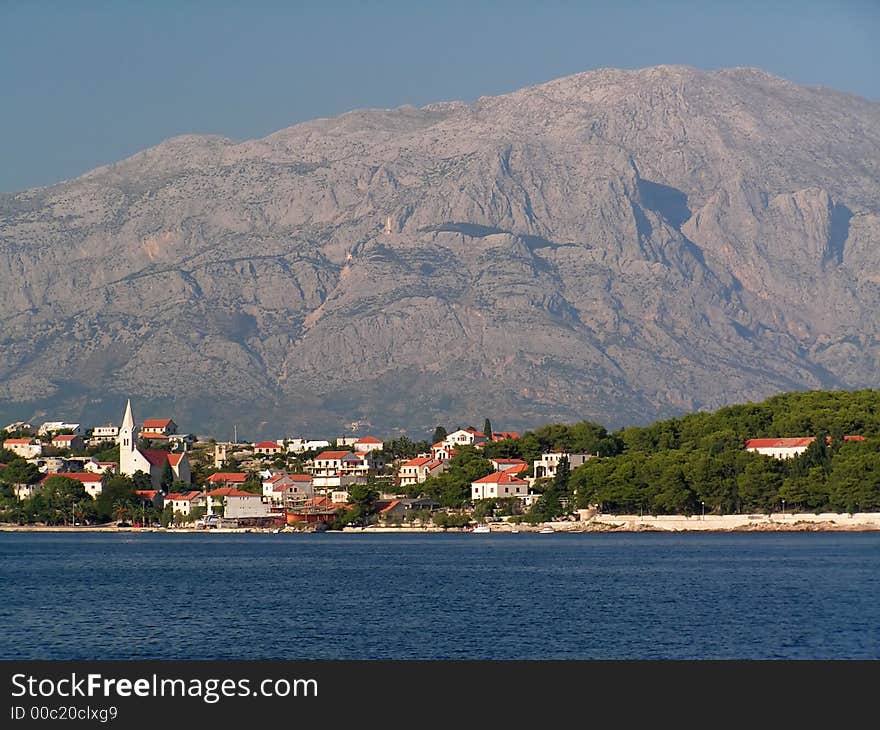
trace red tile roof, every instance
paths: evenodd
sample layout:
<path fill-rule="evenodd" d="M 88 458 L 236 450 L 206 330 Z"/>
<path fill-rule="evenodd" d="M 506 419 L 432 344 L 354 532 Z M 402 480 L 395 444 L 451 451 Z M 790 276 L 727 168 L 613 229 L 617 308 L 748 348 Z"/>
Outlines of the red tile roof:
<path fill-rule="evenodd" d="M 9 438 L 4 441 L 4 445 L 9 444 L 24 444 L 29 445 L 35 442 L 32 438 Z"/>
<path fill-rule="evenodd" d="M 213 474 L 207 478 L 206 482 L 211 484 L 222 483 L 243 483 L 247 481 L 248 475 L 245 473 L 233 473 L 219 472 L 214 474 Z"/>
<path fill-rule="evenodd" d="M 64 434 L 58 435 L 53 437 L 52 441 L 72 441 L 78 437 L 75 435 L 71 435 Z"/>
<path fill-rule="evenodd" d="M 367 436 L 360 439 L 355 443 L 366 444 L 380 444 L 384 443 L 380 440 L 371 436 Z"/>
<path fill-rule="evenodd" d="M 167 459 L 171 466 L 174 467 L 178 466 L 180 462 L 183 457 L 183 454 L 173 454 L 169 453 L 167 456 Z"/>
<path fill-rule="evenodd" d="M 304 503 L 304 507 L 325 507 L 329 508 L 334 506 L 334 503 L 328 498 L 324 496 L 318 496 L 320 497 L 315 497 L 308 500 Z"/>
<path fill-rule="evenodd" d="M 435 460 L 431 457 L 419 457 L 410 460 L 402 464 L 400 468 L 407 467 L 419 467 L 424 466 Z"/>
<path fill-rule="evenodd" d="M 154 499 L 157 493 L 158 495 L 158 490 L 136 490 L 136 494 L 139 496 L 146 497 L 150 499 Z"/>
<path fill-rule="evenodd" d="M 156 449 L 144 449 L 139 451 L 148 461 L 151 465 L 164 467 L 165 461 L 171 461 L 170 457 L 174 456 L 165 451 Z M 179 454 L 178 457 L 177 461 L 179 461 Z"/>
<path fill-rule="evenodd" d="M 528 465 L 524 463 L 522 464 L 518 464 L 509 468 L 503 469 L 502 473 L 514 475 L 527 471 Z"/>
<path fill-rule="evenodd" d="M 223 496 L 244 497 L 256 498 L 260 499 L 261 495 L 240 490 L 234 487 L 222 487 L 208 492 L 208 496 L 215 497 Z"/>
<path fill-rule="evenodd" d="M 291 474 L 286 476 L 296 482 L 309 482 L 313 481 L 313 476 L 306 474 Z"/>
<path fill-rule="evenodd" d="M 815 440 L 814 437 L 795 437 L 791 438 L 761 438 L 746 440 L 745 449 L 760 448 L 792 448 L 807 447 Z"/>
<path fill-rule="evenodd" d="M 83 484 L 90 483 L 90 484 L 99 483 L 102 481 L 102 475 L 95 474 L 88 472 L 60 472 L 48 474 L 41 479 L 41 483 L 47 479 L 53 477 L 64 477 L 76 480 L 82 482 Z"/>
<path fill-rule="evenodd" d="M 351 452 L 347 451 L 327 451 L 315 457 L 314 461 L 325 460 L 341 460 L 347 456 L 351 455 Z"/>
<path fill-rule="evenodd" d="M 262 441 L 254 445 L 254 448 L 269 449 L 282 449 L 284 447 L 273 441 Z"/>
<path fill-rule="evenodd" d="M 520 485 L 526 484 L 526 482 L 506 472 L 496 472 L 474 481 L 473 483 L 484 484 L 497 484 Z"/>
<path fill-rule="evenodd" d="M 184 493 L 170 493 L 164 496 L 164 501 L 191 501 L 199 497 L 202 493 L 198 491 L 191 491 Z"/>
<path fill-rule="evenodd" d="M 399 504 L 400 500 L 392 500 L 385 506 L 379 510 L 380 514 L 387 512 L 391 510 L 398 504 Z"/>
<path fill-rule="evenodd" d="M 169 426 L 172 422 L 172 418 L 165 418 L 163 419 L 148 419 L 144 421 L 143 425 L 143 429 L 163 429 Z"/>
<path fill-rule="evenodd" d="M 492 432 L 492 440 L 514 439 L 522 438 L 518 432 Z"/>
<path fill-rule="evenodd" d="M 142 439 L 148 440 L 168 440 L 168 436 L 162 432 L 148 431 L 143 431 L 139 434 Z"/>

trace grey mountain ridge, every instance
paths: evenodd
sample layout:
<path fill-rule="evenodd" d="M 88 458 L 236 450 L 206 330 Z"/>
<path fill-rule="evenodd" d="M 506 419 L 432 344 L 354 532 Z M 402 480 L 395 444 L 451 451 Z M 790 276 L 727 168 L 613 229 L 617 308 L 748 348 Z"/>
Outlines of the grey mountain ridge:
<path fill-rule="evenodd" d="M 880 105 L 832 90 L 803 87 L 755 69 L 699 70 L 665 66 L 632 71 L 606 69 L 575 75 L 505 95 L 391 110 L 369 109 L 299 124 L 260 139 L 236 143 L 220 137 L 182 136 L 59 185 L 0 196 L 0 412 L 11 419 L 38 416 L 118 418 L 127 395 L 141 414 L 171 415 L 189 430 L 225 436 L 234 423 L 254 437 L 336 432 L 353 420 L 384 434 L 399 428 L 420 436 L 435 426 L 482 422 L 485 416 L 508 431 L 554 420 L 594 419 L 613 427 L 798 389 L 880 386 Z"/>

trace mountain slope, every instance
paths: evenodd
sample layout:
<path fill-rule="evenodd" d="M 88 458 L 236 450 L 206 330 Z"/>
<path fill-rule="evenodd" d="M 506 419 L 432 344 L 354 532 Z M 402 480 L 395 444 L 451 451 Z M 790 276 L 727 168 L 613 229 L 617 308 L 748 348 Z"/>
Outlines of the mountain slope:
<path fill-rule="evenodd" d="M 115 417 L 122 396 L 130 394 L 151 409 L 172 409 L 177 422 L 218 433 L 236 423 L 257 433 L 333 429 L 355 419 L 379 428 L 421 429 L 482 419 L 518 427 L 553 418 L 593 418 L 615 426 L 795 389 L 880 386 L 878 318 L 880 295 L 880 105 L 828 90 L 805 88 L 750 68 L 705 73 L 682 66 L 632 71 L 601 70 L 474 102 L 360 111 L 298 125 L 241 145 L 218 137 L 179 137 L 75 180 L 0 198 L 0 410 L 17 416 L 54 407 L 73 417 L 84 409 Z"/>

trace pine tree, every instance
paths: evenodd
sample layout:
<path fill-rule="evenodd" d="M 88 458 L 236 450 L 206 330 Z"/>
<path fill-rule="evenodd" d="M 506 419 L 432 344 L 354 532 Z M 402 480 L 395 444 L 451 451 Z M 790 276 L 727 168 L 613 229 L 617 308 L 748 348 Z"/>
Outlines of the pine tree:
<path fill-rule="evenodd" d="M 484 419 L 483 432 L 487 440 L 491 440 L 492 436 L 492 428 L 491 423 L 489 418 Z"/>
<path fill-rule="evenodd" d="M 170 462 L 166 460 L 163 469 L 160 481 L 160 486 L 163 492 L 168 493 L 169 489 L 174 481 L 174 474 Z"/>
<path fill-rule="evenodd" d="M 553 482 L 553 488 L 555 492 L 569 509 L 573 503 L 572 496 L 570 492 L 570 464 L 567 456 L 562 456 L 558 462 L 555 476 Z"/>
<path fill-rule="evenodd" d="M 435 429 L 432 438 L 432 444 L 445 440 L 448 434 L 446 430 L 443 426 L 439 425 Z"/>

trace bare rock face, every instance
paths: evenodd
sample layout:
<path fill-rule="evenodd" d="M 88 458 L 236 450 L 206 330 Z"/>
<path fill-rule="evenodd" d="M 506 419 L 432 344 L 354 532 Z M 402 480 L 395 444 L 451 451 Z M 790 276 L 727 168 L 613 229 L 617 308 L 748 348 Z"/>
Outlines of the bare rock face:
<path fill-rule="evenodd" d="M 635 71 L 601 70 L 474 102 L 360 111 L 290 127 L 264 139 L 239 143 L 215 137 L 180 137 L 72 181 L 0 198 L 0 414 L 115 417 L 129 394 L 142 412 L 173 413 L 176 421 L 199 432 L 226 435 L 233 423 L 257 436 L 335 430 L 352 421 L 415 433 L 489 417 L 511 429 L 555 419 L 591 418 L 615 426 L 795 389 L 880 387 L 880 105 L 829 90 L 805 88 L 753 69 L 731 69 L 708 73 L 681 66 Z"/>

